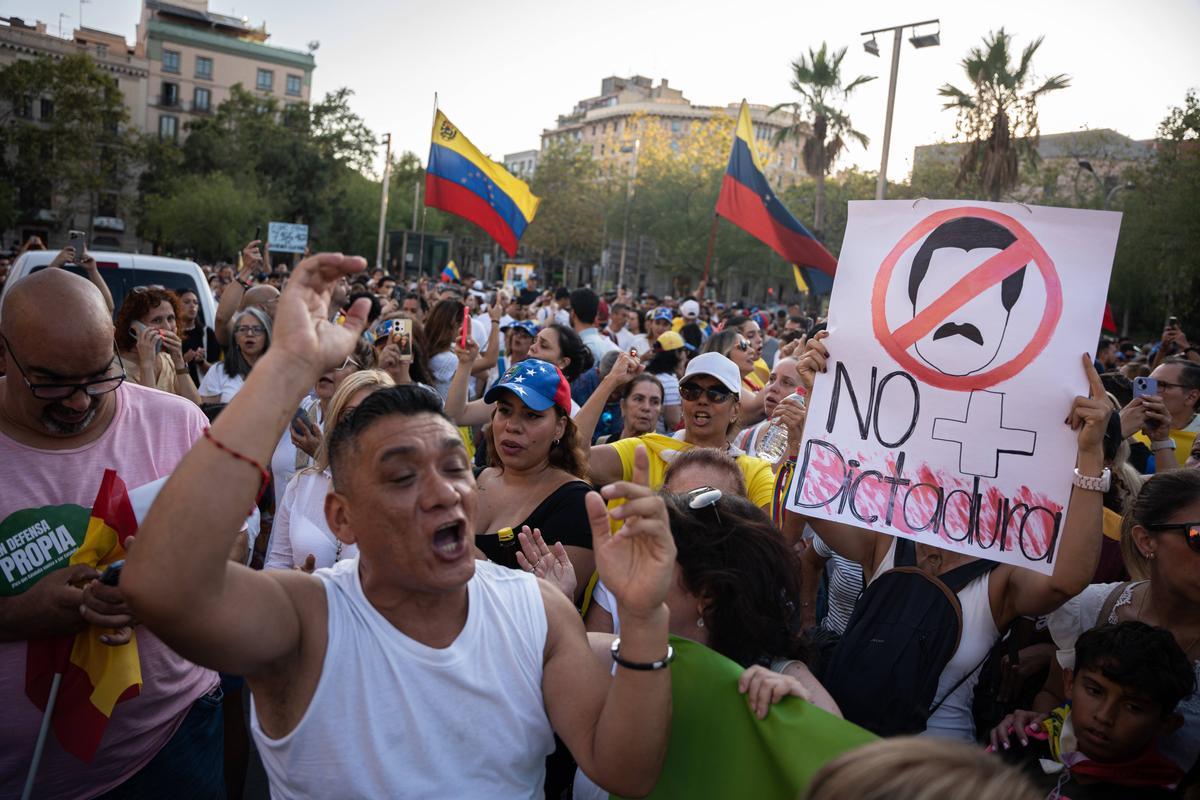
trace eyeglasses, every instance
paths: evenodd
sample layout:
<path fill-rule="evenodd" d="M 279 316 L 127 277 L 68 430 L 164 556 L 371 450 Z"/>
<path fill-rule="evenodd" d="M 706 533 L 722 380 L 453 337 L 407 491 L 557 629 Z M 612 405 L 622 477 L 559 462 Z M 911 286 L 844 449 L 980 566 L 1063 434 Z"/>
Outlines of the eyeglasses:
<path fill-rule="evenodd" d="M 743 352 L 749 351 L 751 349 L 751 345 L 747 340 L 742 340 L 737 342 L 733 347 Z"/>
<path fill-rule="evenodd" d="M 1159 387 L 1172 388 L 1172 387 L 1179 388 L 1185 391 L 1189 391 L 1195 387 L 1190 386 L 1183 384 L 1166 381 L 1159 379 L 1158 378 L 1157 383 Z"/>
<path fill-rule="evenodd" d="M 702 394 L 706 394 L 709 401 L 714 404 L 722 404 L 728 401 L 731 397 L 731 392 L 714 386 L 706 388 L 694 383 L 688 383 L 680 385 L 679 391 L 682 398 L 691 402 L 699 400 Z"/>
<path fill-rule="evenodd" d="M 11 344 L 4 335 L 0 334 L 9 355 L 34 397 L 41 400 L 65 400 L 71 397 L 78 391 L 82 391 L 90 397 L 96 397 L 115 391 L 128 377 L 122 368 L 121 375 L 77 383 L 34 383 L 30 381 L 25 370 L 15 357 Z M 114 342 L 114 360 L 119 360 Z M 106 371 L 113 365 L 111 359 Z"/>
<path fill-rule="evenodd" d="M 260 335 L 265 333 L 265 327 L 258 325 L 249 325 L 247 326 L 239 326 L 233 329 L 235 334 L 251 334 Z"/>
<path fill-rule="evenodd" d="M 1200 553 L 1200 522 L 1184 522 L 1182 523 L 1162 523 L 1146 525 L 1144 526 L 1147 530 L 1154 531 L 1165 531 L 1178 530 L 1184 533 L 1187 544 L 1192 551 Z"/>

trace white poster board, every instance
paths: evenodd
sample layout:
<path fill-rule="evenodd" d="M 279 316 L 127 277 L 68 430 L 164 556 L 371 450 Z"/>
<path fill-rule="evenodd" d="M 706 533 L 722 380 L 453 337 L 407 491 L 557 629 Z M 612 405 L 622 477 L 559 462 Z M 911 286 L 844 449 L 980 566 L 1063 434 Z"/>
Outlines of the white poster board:
<path fill-rule="evenodd" d="M 816 377 L 787 507 L 791 510 L 1050 574 L 1065 520 L 1077 450 L 1076 435 L 1065 423 L 1075 395 L 1087 395 L 1088 385 L 1080 357 L 1096 348 L 1120 220 L 1119 213 L 964 201 L 852 201 L 830 305 L 827 371 Z"/>
<path fill-rule="evenodd" d="M 268 233 L 268 245 L 273 252 L 304 253 L 308 243 L 308 225 L 280 222 L 269 222 Z"/>

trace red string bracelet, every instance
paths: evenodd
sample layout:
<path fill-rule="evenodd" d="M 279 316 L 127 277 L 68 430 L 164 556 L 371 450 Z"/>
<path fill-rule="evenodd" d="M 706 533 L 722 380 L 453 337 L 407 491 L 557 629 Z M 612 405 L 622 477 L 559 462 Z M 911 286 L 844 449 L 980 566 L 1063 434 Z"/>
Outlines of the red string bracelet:
<path fill-rule="evenodd" d="M 227 453 L 236 459 L 252 465 L 260 474 L 261 483 L 254 502 L 254 506 L 258 505 L 270 482 L 270 473 L 257 461 L 230 448 L 211 436 L 210 429 L 206 427 L 203 432 L 203 437 L 212 443 L 220 450 Z"/>

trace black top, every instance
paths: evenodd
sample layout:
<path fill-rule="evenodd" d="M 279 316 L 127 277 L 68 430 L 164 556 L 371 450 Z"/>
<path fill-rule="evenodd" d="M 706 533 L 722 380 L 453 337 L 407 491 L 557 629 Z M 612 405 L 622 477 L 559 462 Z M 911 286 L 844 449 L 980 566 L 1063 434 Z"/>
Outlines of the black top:
<path fill-rule="evenodd" d="M 589 484 L 580 480 L 572 480 L 562 485 L 547 497 L 519 524 L 512 526 L 515 535 L 526 525 L 539 529 L 545 542 L 549 545 L 562 541 L 563 545 L 592 549 L 591 529 L 585 502 L 586 494 L 592 489 Z M 490 560 L 496 560 L 499 553 L 499 539 L 496 531 L 477 534 L 475 541 L 476 545 Z"/>
<path fill-rule="evenodd" d="M 211 366 L 221 360 L 221 348 L 216 338 L 215 332 L 210 328 L 198 324 L 190 330 L 186 331 L 182 341 L 182 349 L 184 353 L 203 346 L 206 350 L 205 359 Z M 188 362 L 188 369 L 193 381 L 198 387 L 203 376 L 199 373 L 197 361 Z"/>

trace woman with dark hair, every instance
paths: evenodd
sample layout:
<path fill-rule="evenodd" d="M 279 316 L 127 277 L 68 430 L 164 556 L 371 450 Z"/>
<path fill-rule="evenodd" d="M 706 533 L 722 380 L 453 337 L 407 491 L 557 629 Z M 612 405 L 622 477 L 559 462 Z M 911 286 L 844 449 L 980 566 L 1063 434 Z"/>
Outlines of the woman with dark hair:
<path fill-rule="evenodd" d="M 584 444 L 571 417 L 569 386 L 561 371 L 547 362 L 531 358 L 514 365 L 485 395 L 485 401 L 492 404 L 491 424 L 486 436 L 488 467 L 478 476 L 477 547 L 492 560 L 502 560 L 500 532 L 540 531 L 548 543 L 562 542 L 574 565 L 580 595 L 590 579 L 594 564 L 585 498 L 590 489 L 587 478 Z"/>
<path fill-rule="evenodd" d="M 679 378 L 683 376 L 687 361 L 687 352 L 684 340 L 678 333 L 667 331 L 657 338 L 651 349 L 651 356 L 645 367 L 645 372 L 657 378 L 663 386 L 663 413 L 657 428 L 659 433 L 669 433 L 677 430 L 682 419 L 682 403 L 679 392 Z"/>
<path fill-rule="evenodd" d="M 415 319 L 410 319 L 412 334 L 407 342 L 411 352 L 411 359 L 402 358 L 401 347 L 392 337 L 394 321 L 406 318 L 401 311 L 402 316 L 385 320 L 376 325 L 376 336 L 374 346 L 379 367 L 390 375 L 398 386 L 415 382 L 433 389 L 434 384 L 423 346 L 424 333 L 422 323 Z"/>
<path fill-rule="evenodd" d="M 1061 669 L 1073 669 L 1075 640 L 1085 631 L 1106 624 L 1115 624 L 1132 620 L 1167 629 L 1186 654 L 1200 680 L 1200 470 L 1182 469 L 1155 474 L 1143 485 L 1124 518 L 1122 543 L 1129 542 L 1134 562 L 1126 564 L 1134 581 L 1091 585 L 1048 617 L 1048 628 L 1059 648 L 1045 685 L 1033 701 L 1034 712 L 1018 712 L 1005 720 L 1017 719 L 1022 726 L 1043 719 L 1046 713 L 1066 700 Z M 1159 742 L 1161 752 L 1187 772 L 1200 756 L 1200 682 L 1195 690 L 1175 708 L 1182 719 L 1182 725 Z"/>
<path fill-rule="evenodd" d="M 583 343 L 578 333 L 568 326 L 556 323 L 547 326 L 539 332 L 529 350 L 529 357 L 545 361 L 559 368 L 569 383 L 591 368 L 594 360 L 591 352 Z"/>
<path fill-rule="evenodd" d="M 126 296 L 117 314 L 115 322 L 115 337 L 119 360 L 129 378 L 144 386 L 183 396 L 200 406 L 201 398 L 191 378 L 182 350 L 182 332 L 180 328 L 181 309 L 179 301 L 173 292 L 158 288 L 140 287 Z"/>
<path fill-rule="evenodd" d="M 455 299 L 443 299 L 436 303 L 425 317 L 421 344 L 428 361 L 432 385 L 445 402 L 458 361 L 451 348 L 458 338 L 461 329 L 464 307 L 463 303 Z"/>
<path fill-rule="evenodd" d="M 596 443 L 601 444 L 639 436 L 655 431 L 661 416 L 664 388 L 660 380 L 652 374 L 642 373 L 635 377 L 624 387 L 619 401 L 622 423 L 622 429 L 617 435 L 597 438 Z"/>
<path fill-rule="evenodd" d="M 763 415 L 764 400 L 762 387 L 751 378 L 755 373 L 756 362 L 752 343 L 736 329 L 729 329 L 713 335 L 704 344 L 702 352 L 717 352 L 729 358 L 737 367 L 742 380 L 741 402 L 742 408 L 742 424 L 746 425 L 758 421 Z"/>
<path fill-rule="evenodd" d="M 230 326 L 233 336 L 233 347 L 228 350 L 223 361 L 212 366 L 202 380 L 199 390 L 201 398 L 205 404 L 230 402 L 240 389 L 253 366 L 269 347 L 271 338 L 271 320 L 261 309 L 251 306 L 234 315 Z"/>

